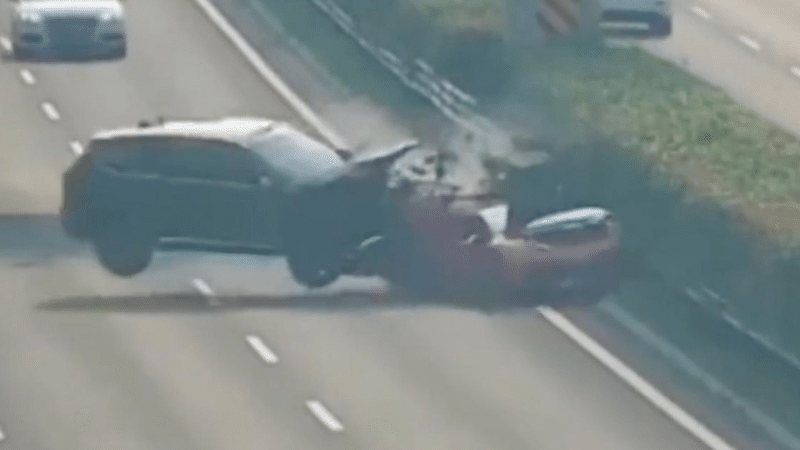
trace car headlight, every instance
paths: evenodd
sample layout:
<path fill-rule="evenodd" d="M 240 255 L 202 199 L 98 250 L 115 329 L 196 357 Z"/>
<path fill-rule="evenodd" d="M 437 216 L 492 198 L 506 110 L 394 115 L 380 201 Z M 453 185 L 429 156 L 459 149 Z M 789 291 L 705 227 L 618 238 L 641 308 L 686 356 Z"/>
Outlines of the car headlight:
<path fill-rule="evenodd" d="M 118 20 L 122 18 L 122 15 L 119 13 L 108 11 L 101 13 L 100 18 L 101 21 L 109 21 Z"/>
<path fill-rule="evenodd" d="M 18 16 L 21 21 L 31 23 L 41 23 L 43 18 L 41 14 L 37 12 L 33 11 L 21 11 Z"/>

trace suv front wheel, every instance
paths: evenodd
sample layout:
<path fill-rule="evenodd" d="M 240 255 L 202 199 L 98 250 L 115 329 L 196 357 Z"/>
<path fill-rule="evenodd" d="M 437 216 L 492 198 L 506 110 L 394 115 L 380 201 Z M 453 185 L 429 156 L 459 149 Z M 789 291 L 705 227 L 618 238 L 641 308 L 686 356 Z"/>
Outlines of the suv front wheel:
<path fill-rule="evenodd" d="M 145 270 L 149 265 L 152 259 L 156 243 L 156 239 L 133 226 L 118 226 L 100 233 L 94 240 L 95 251 L 100 262 L 104 268 L 118 276 L 127 277 L 135 275 Z"/>

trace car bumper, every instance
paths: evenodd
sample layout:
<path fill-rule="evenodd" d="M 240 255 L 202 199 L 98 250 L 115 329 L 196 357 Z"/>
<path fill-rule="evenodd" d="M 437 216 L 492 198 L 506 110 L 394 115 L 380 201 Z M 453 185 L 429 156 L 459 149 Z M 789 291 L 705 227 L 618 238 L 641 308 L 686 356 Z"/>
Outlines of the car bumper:
<path fill-rule="evenodd" d="M 125 50 L 127 46 L 127 38 L 125 30 L 118 27 L 114 28 L 99 28 L 90 35 L 74 39 L 59 39 L 51 35 L 45 26 L 16 26 L 13 32 L 13 43 L 15 50 L 45 56 L 54 56 L 68 54 L 109 54 L 118 53 Z"/>
<path fill-rule="evenodd" d="M 126 43 L 124 39 L 112 42 L 98 42 L 52 46 L 48 44 L 39 43 L 23 42 L 18 40 L 14 41 L 14 47 L 16 51 L 22 51 L 35 54 L 41 56 L 83 55 L 92 55 L 115 54 L 120 52 L 126 50 Z"/>

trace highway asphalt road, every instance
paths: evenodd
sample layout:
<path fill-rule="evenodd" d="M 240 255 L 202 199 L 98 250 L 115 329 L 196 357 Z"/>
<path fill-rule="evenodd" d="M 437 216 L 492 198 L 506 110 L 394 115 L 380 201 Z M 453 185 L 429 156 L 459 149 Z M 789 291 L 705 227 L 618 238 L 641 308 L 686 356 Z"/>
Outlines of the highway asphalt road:
<path fill-rule="evenodd" d="M 190 0 L 129 2 L 130 56 L 124 62 L 80 64 L 22 64 L 5 60 L 0 67 L 0 356 L 0 448 L 24 450 L 147 449 L 435 450 L 506 449 L 699 449 L 705 447 L 534 313 L 524 319 L 525 331 L 508 327 L 509 320 L 446 307 L 404 308 L 403 301 L 382 294 L 380 282 L 343 280 L 330 288 L 328 297 L 313 298 L 292 283 L 281 259 L 180 254 L 160 255 L 150 271 L 131 279 L 116 278 L 102 270 L 87 247 L 67 240 L 55 220 L 60 197 L 60 175 L 80 149 L 69 143 L 84 140 L 92 131 L 162 114 L 175 117 L 206 117 L 229 114 L 253 114 L 299 120 Z M 8 36 L 8 9 L 3 5 L 0 36 Z M 187 293 L 181 298 L 167 297 L 170 292 Z"/>

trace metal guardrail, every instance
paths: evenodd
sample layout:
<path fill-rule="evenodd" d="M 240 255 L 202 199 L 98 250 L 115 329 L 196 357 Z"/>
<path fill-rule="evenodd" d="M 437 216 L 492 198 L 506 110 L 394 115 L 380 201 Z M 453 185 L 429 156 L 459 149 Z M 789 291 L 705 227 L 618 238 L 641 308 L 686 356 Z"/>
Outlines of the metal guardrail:
<path fill-rule="evenodd" d="M 451 82 L 437 75 L 432 67 L 422 59 L 417 58 L 409 63 L 402 60 L 387 49 L 374 44 L 360 34 L 358 24 L 332 0 L 312 0 L 313 3 L 364 49 L 395 75 L 403 84 L 417 92 L 426 98 L 446 116 L 458 124 L 469 129 L 474 129 L 478 126 L 473 119 L 478 115 L 472 108 L 477 105 L 477 100 L 457 87 Z"/>

